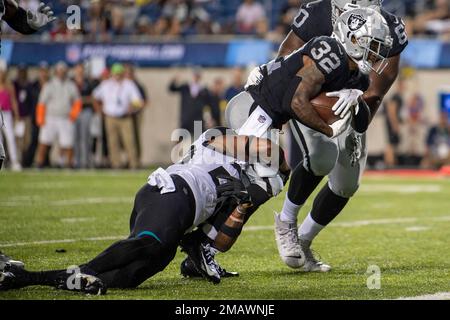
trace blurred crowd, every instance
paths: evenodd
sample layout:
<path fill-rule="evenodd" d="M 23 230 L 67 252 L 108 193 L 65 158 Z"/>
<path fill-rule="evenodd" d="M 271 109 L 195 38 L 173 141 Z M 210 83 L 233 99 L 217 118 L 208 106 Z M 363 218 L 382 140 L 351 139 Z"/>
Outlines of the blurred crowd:
<path fill-rule="evenodd" d="M 169 36 L 177 37 L 195 35 L 251 35 L 272 40 L 282 40 L 298 11 L 300 4 L 310 2 L 312 0 L 60 0 L 51 2 L 56 13 L 61 19 L 54 23 L 51 29 L 43 32 L 41 38 L 45 40 L 60 41 L 70 41 L 81 39 L 92 41 L 109 41 L 120 37 Z M 409 36 L 424 35 L 437 35 L 447 39 L 450 35 L 450 0 L 386 0 L 382 3 L 386 9 L 405 18 Z M 81 7 L 81 30 L 68 30 L 66 23 L 67 15 L 66 11 L 68 6 L 74 4 Z M 22 0 L 21 5 L 25 8 L 34 9 L 38 6 L 39 0 Z M 21 37 L 13 32 L 5 25 L 3 31 L 13 37 Z"/>
<path fill-rule="evenodd" d="M 90 78 L 83 63 L 78 64 L 70 69 L 63 61 L 50 68 L 44 61 L 39 67 L 36 79 L 30 79 L 27 66 L 18 66 L 15 79 L 10 79 L 7 70 L 0 70 L 0 106 L 3 118 L 3 125 L 0 131 L 0 139 L 4 137 L 10 168 L 16 171 L 31 167 L 42 168 L 50 166 L 64 168 L 89 168 L 100 167 L 123 168 L 128 167 L 134 169 L 139 167 L 140 147 L 140 131 L 142 111 L 148 103 L 146 91 L 139 81 L 135 78 L 134 67 L 130 64 L 114 64 L 110 69 L 105 69 L 100 78 L 96 79 Z M 52 148 L 59 153 L 56 157 L 50 157 Z"/>

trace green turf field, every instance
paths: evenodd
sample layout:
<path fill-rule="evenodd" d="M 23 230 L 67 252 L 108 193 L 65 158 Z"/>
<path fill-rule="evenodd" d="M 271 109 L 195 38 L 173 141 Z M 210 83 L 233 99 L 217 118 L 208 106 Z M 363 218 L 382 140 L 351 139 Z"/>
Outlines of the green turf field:
<path fill-rule="evenodd" d="M 281 208 L 283 195 L 264 206 L 252 219 L 234 247 L 229 253 L 216 256 L 226 269 L 240 271 L 240 278 L 222 280 L 220 285 L 215 286 L 202 280 L 183 279 L 179 274 L 179 265 L 184 255 L 179 253 L 165 271 L 150 279 L 135 290 L 112 290 L 104 297 L 90 297 L 43 287 L 36 287 L 0 293 L 0 299 L 387 299 L 445 292 L 450 292 L 450 179 L 396 178 L 366 177 L 360 191 L 340 216 L 317 238 L 314 247 L 324 261 L 332 265 L 333 271 L 327 274 L 302 274 L 285 266 L 278 257 L 273 230 L 273 211 Z M 101 172 L 30 171 L 18 174 L 2 172 L 0 176 L 0 249 L 11 256 L 24 261 L 30 270 L 61 268 L 82 263 L 93 257 L 116 239 L 127 234 L 128 221 L 135 192 L 145 183 L 148 172 L 125 173 Z M 381 269 L 381 289 L 367 289 L 367 268 L 374 265 Z M 311 206 L 309 202 L 302 212 L 303 218 Z M 65 249 L 66 253 L 56 253 L 57 249 Z"/>

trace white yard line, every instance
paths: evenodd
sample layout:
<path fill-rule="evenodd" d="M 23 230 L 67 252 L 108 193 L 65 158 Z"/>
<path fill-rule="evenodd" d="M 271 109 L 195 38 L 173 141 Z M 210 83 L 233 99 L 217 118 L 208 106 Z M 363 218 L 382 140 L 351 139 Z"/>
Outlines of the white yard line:
<path fill-rule="evenodd" d="M 423 295 L 411 297 L 401 297 L 396 300 L 450 300 L 450 292 L 439 292 L 439 293 Z"/>
<path fill-rule="evenodd" d="M 365 226 L 372 225 L 397 224 L 401 224 L 415 222 L 422 219 L 418 217 L 405 217 L 407 218 L 388 219 L 384 219 L 362 220 L 350 222 L 338 222 L 330 224 L 330 227 L 338 227 L 344 228 Z M 8 243 L 0 243 L 0 248 L 5 247 L 11 247 L 33 245 L 35 245 L 65 243 L 69 243 L 81 241 L 94 241 L 117 240 L 126 238 L 126 236 L 106 236 L 102 237 L 93 237 L 78 239 L 45 240 L 39 241 Z M 265 226 L 250 226 L 244 227 L 244 231 L 252 232 L 259 231 L 266 231 L 275 229 L 273 225 L 267 225 Z M 443 217 L 429 218 L 422 218 L 428 221 L 450 221 L 450 216 L 441 216 Z M 427 227 L 420 227 L 414 226 L 410 228 L 406 228 L 406 231 L 422 231 L 430 228 Z"/>

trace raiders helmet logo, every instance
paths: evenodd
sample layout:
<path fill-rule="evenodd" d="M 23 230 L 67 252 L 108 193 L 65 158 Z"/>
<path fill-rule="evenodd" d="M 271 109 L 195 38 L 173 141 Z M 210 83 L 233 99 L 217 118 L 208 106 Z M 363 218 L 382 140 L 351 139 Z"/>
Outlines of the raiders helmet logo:
<path fill-rule="evenodd" d="M 348 20 L 348 26 L 351 31 L 355 31 L 361 28 L 361 27 L 368 21 L 361 16 L 362 15 L 356 14 L 351 14 Z"/>

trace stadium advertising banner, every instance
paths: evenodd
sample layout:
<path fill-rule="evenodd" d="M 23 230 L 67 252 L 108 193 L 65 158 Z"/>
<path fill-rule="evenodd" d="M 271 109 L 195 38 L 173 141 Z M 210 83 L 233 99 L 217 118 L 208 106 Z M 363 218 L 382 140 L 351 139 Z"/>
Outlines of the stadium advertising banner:
<path fill-rule="evenodd" d="M 200 65 L 208 67 L 216 67 L 236 65 L 261 64 L 267 61 L 271 54 L 271 44 L 264 41 L 247 40 L 249 41 L 209 43 L 166 43 L 132 44 L 121 43 L 111 44 L 87 43 L 73 43 L 69 44 L 57 43 L 31 43 L 21 42 L 11 43 L 10 54 L 4 57 L 9 64 L 14 65 L 21 63 L 36 65 L 43 61 L 53 64 L 61 60 L 73 64 L 93 57 L 106 59 L 108 63 L 119 61 L 131 62 L 144 67 L 162 67 L 188 65 Z M 258 52 L 256 56 L 251 54 L 251 52 Z M 28 54 L 33 51 L 33 55 Z"/>

